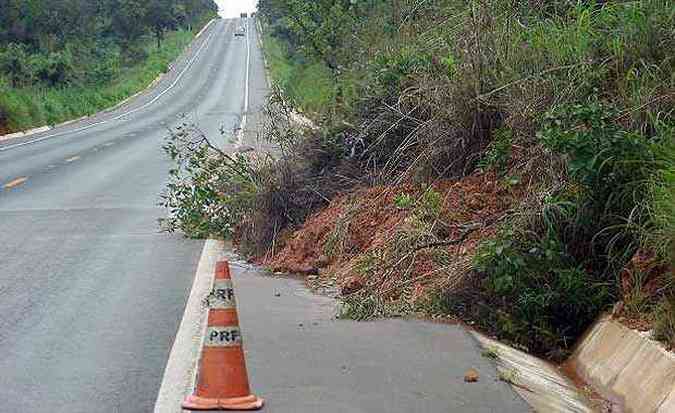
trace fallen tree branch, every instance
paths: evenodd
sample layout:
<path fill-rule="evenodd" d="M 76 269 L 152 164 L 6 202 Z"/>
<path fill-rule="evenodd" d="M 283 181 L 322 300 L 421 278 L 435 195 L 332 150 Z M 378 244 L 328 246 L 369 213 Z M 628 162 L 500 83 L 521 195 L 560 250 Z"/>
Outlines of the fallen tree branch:
<path fill-rule="evenodd" d="M 457 245 L 463 243 L 467 239 L 469 235 L 477 230 L 483 226 L 477 226 L 469 229 L 463 232 L 459 238 L 451 240 L 446 240 L 428 243 L 417 246 L 412 252 L 417 252 L 423 249 L 431 248 L 435 248 L 444 246 L 448 246 Z"/>

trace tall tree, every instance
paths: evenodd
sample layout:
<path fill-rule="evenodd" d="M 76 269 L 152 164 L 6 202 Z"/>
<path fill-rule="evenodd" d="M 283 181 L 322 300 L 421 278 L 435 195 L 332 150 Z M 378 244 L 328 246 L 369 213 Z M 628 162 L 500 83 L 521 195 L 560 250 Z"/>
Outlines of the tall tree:
<path fill-rule="evenodd" d="M 161 48 L 161 42 L 164 38 L 165 31 L 175 27 L 176 21 L 174 14 L 175 8 L 175 4 L 174 0 L 150 0 L 148 3 L 145 19 L 146 25 L 151 29 L 155 36 L 157 43 L 157 47 Z"/>
<path fill-rule="evenodd" d="M 147 14 L 148 8 L 147 2 L 143 0 L 112 0 L 109 4 L 110 9 L 109 11 L 112 17 L 112 25 L 114 33 L 122 39 L 126 45 L 135 41 L 143 35 L 147 29 L 144 23 Z"/>

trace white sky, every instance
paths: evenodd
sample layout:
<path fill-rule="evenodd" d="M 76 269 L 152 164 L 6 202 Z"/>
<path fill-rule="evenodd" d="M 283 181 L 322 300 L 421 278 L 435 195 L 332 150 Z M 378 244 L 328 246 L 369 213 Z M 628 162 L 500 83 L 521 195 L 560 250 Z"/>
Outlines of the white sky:
<path fill-rule="evenodd" d="M 257 0 L 215 0 L 219 7 L 219 13 L 222 17 L 227 18 L 239 17 L 240 13 L 245 12 L 251 13 L 256 10 Z"/>

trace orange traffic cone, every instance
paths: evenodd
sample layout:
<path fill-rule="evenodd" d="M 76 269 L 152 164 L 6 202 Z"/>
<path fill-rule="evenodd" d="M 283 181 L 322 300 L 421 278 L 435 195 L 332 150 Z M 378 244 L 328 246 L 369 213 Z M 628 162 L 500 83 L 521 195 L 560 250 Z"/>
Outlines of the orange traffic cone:
<path fill-rule="evenodd" d="M 209 298 L 208 326 L 200 361 L 196 388 L 194 394 L 184 400 L 182 407 L 188 410 L 257 410 L 263 406 L 264 400 L 252 395 L 250 390 L 242 343 L 234 294 L 228 261 L 217 262 L 214 289 Z"/>

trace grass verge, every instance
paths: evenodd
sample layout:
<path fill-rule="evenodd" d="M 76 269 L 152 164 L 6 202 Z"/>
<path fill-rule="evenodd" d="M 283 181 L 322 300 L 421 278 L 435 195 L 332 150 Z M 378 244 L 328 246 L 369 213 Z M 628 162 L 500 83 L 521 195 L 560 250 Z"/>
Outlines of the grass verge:
<path fill-rule="evenodd" d="M 193 32 L 182 30 L 168 33 L 159 50 L 152 39 L 146 40 L 144 48 L 147 56 L 141 63 L 121 69 L 120 73 L 110 83 L 98 85 L 71 85 L 59 87 L 38 86 L 34 87 L 13 88 L 0 80 L 0 121 L 4 121 L 5 132 L 18 131 L 45 125 L 52 125 L 94 113 L 111 107 L 146 87 L 159 75 L 168 71 L 169 64 L 181 54 L 194 37 Z"/>

